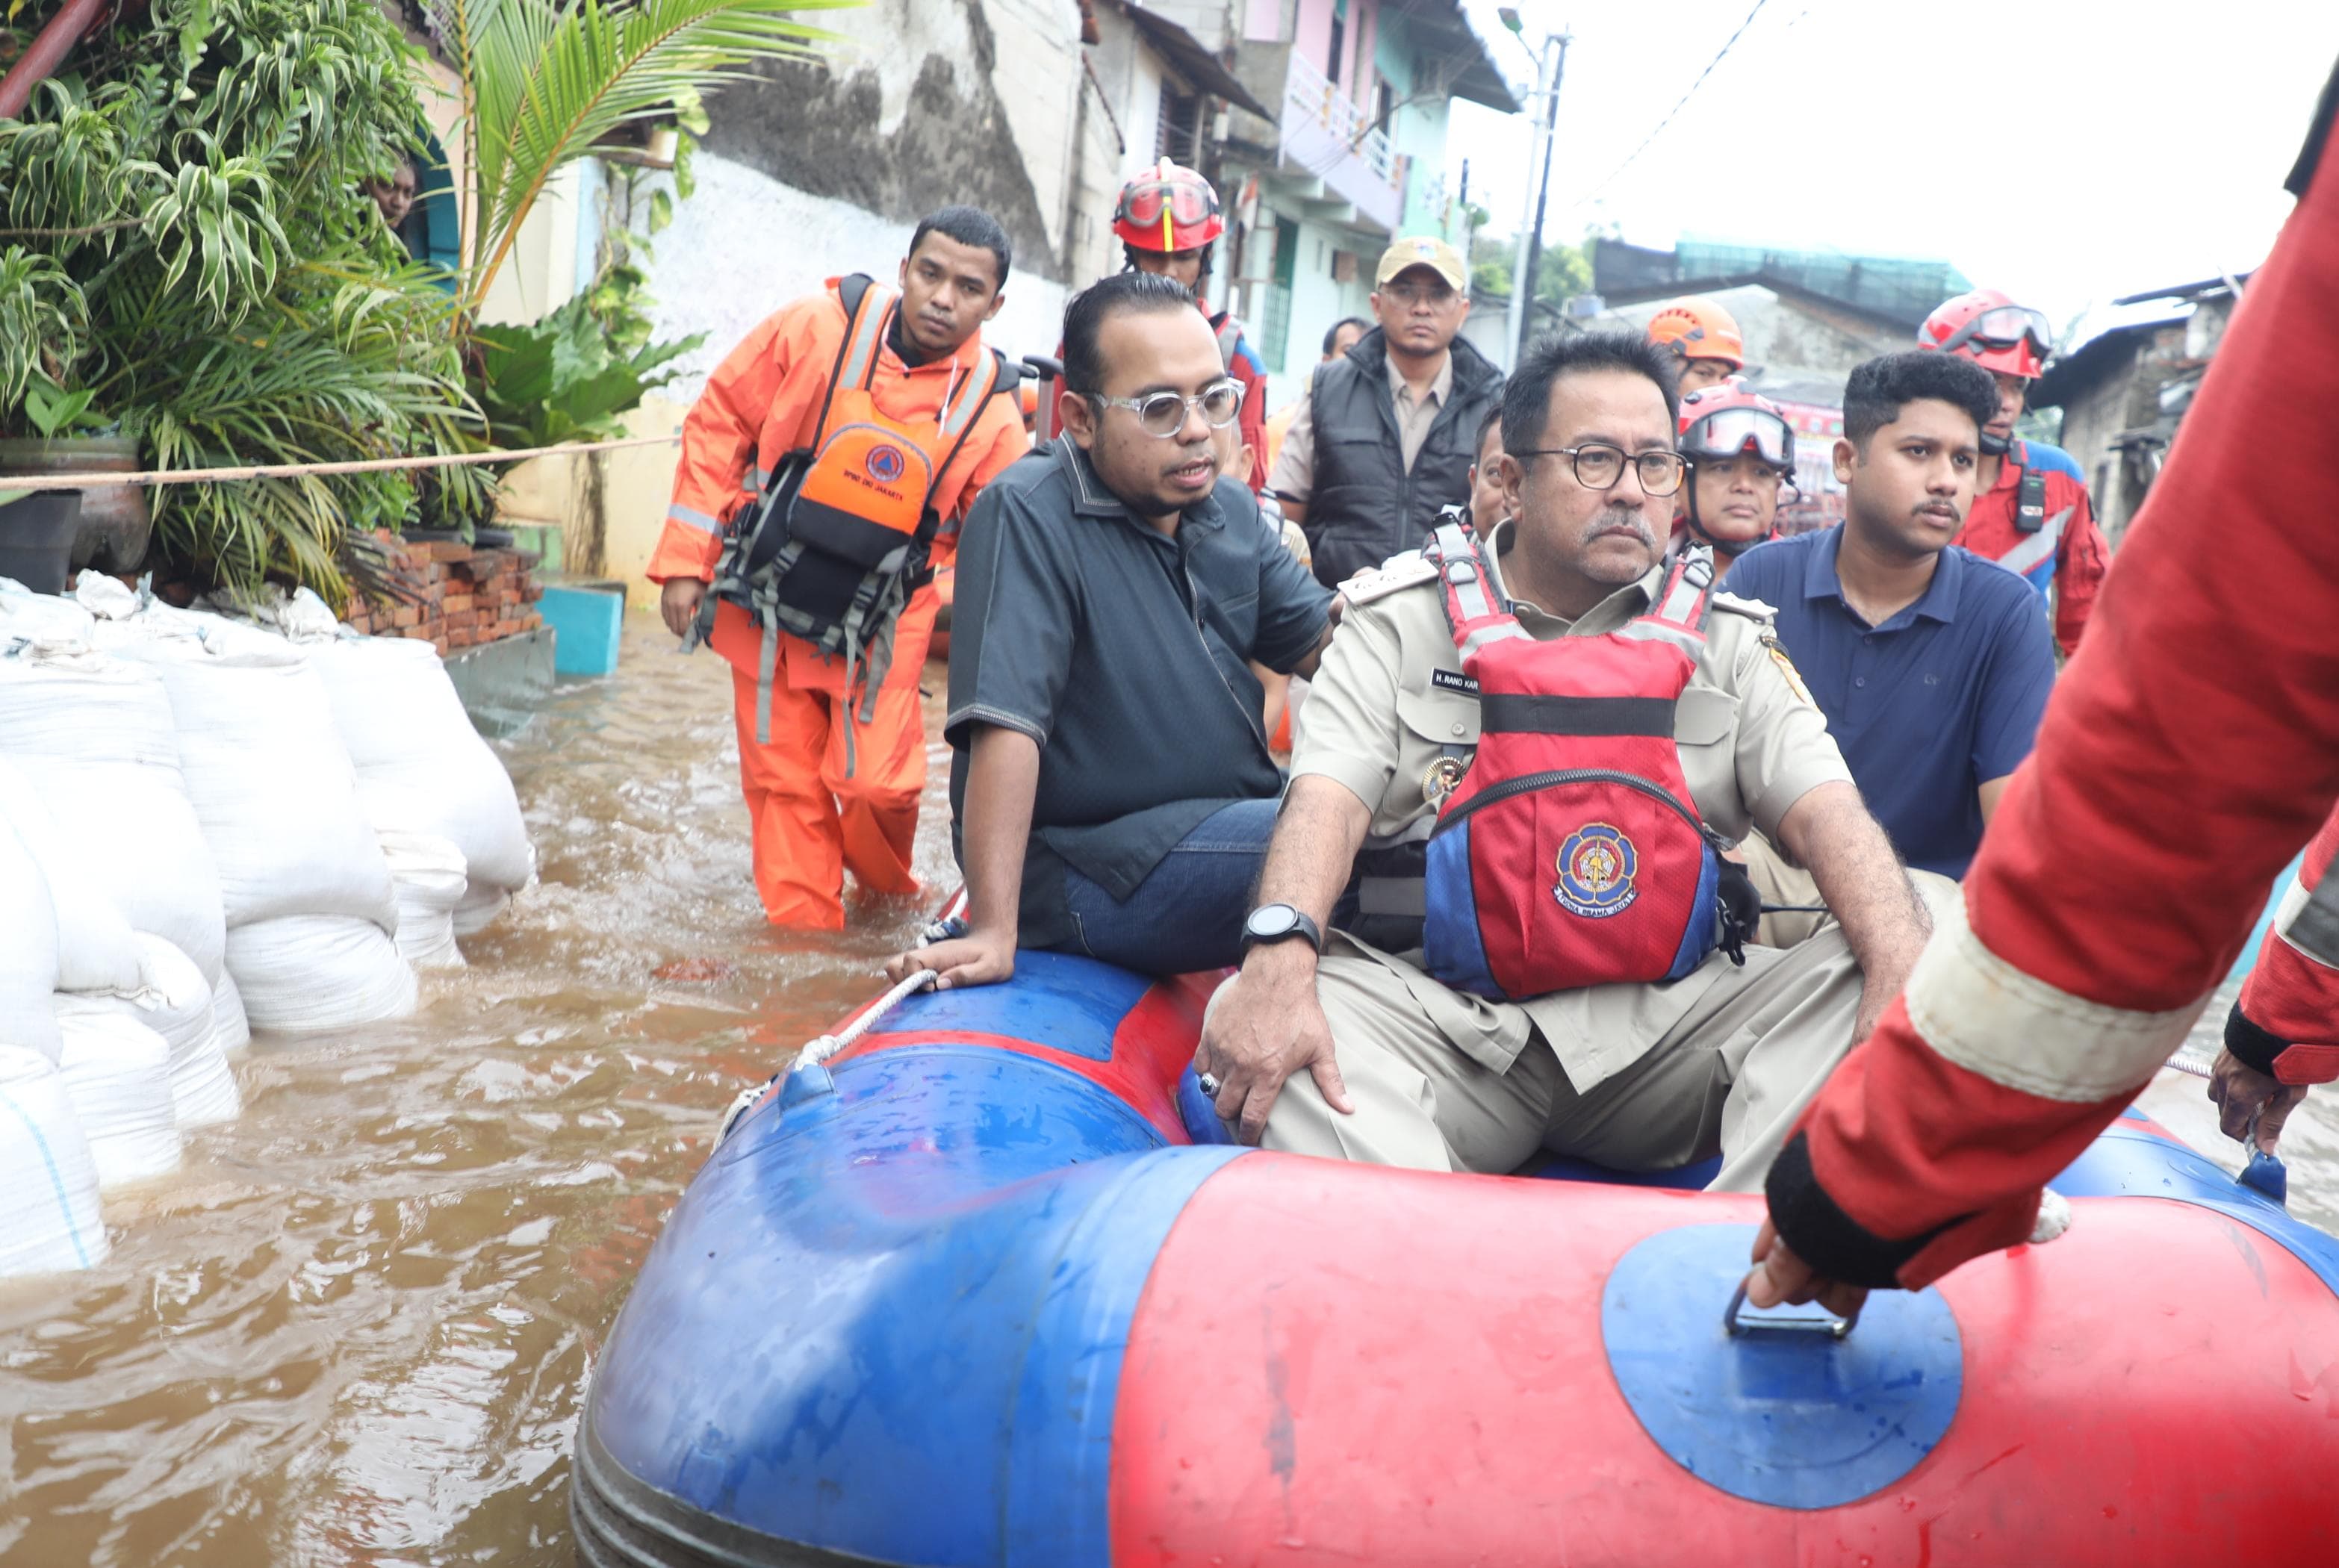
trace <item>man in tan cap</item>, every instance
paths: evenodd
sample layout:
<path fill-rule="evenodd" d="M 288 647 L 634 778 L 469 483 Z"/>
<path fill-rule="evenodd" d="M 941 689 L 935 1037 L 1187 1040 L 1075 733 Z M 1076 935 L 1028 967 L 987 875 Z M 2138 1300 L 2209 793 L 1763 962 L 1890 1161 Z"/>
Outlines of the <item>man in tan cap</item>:
<path fill-rule="evenodd" d="M 1444 507 L 1467 503 L 1475 437 L 1503 393 L 1503 373 L 1458 334 L 1469 312 L 1466 268 L 1458 251 L 1440 238 L 1408 236 L 1391 244 L 1379 261 L 1371 304 L 1377 322 L 1345 357 L 1319 366 L 1313 375 L 1305 409 L 1292 423 L 1268 483 L 1308 537 L 1318 579 L 1329 587 L 1422 543 Z"/>

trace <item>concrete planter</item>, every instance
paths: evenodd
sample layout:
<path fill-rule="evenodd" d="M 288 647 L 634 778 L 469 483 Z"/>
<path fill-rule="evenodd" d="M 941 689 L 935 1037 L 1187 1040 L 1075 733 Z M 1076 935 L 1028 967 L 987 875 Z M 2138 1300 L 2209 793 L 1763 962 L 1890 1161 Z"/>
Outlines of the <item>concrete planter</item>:
<path fill-rule="evenodd" d="M 111 574 L 130 574 L 143 568 L 151 535 L 152 518 L 144 486 L 94 486 L 83 490 L 77 533 L 71 548 L 69 570 L 91 567 Z M 35 476 L 73 473 L 133 473 L 141 470 L 140 449 L 135 439 L 115 437 L 0 440 L 0 476 Z"/>

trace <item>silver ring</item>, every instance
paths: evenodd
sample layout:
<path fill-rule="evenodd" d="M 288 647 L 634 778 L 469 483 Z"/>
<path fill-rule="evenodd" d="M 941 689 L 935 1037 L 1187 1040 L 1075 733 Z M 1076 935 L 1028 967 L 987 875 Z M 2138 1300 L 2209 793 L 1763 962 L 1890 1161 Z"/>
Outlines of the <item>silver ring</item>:
<path fill-rule="evenodd" d="M 1204 1095 L 1214 1100 L 1221 1091 L 1221 1084 L 1216 1076 L 1209 1072 L 1205 1071 L 1198 1074 L 1198 1082 Z"/>

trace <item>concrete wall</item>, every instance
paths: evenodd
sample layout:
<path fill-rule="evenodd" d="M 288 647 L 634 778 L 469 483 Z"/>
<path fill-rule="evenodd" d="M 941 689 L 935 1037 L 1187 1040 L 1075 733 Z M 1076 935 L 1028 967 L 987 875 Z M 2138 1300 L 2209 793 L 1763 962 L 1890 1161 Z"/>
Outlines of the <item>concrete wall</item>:
<path fill-rule="evenodd" d="M 1075 0 L 875 0 L 864 7 L 821 13 L 808 19 L 844 36 L 815 60 L 758 67 L 759 82 L 734 84 L 709 103 L 713 126 L 706 149 L 794 192 L 850 205 L 873 218 L 904 223 L 949 202 L 972 202 L 997 216 L 1016 242 L 1019 266 L 1061 282 L 1067 275 L 1062 251 L 1075 124 L 1082 85 Z M 806 240 L 826 241 L 823 231 L 800 229 L 767 233 L 764 242 L 773 250 L 801 248 Z"/>

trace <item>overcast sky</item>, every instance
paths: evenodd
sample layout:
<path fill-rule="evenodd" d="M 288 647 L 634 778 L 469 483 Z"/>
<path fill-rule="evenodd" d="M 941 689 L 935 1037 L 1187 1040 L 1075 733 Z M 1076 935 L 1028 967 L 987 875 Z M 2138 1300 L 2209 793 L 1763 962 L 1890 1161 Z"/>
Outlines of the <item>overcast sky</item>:
<path fill-rule="evenodd" d="M 1664 246 L 1687 236 L 1859 253 L 1945 258 L 1976 281 L 2045 309 L 2059 327 L 2085 306 L 2097 327 L 2112 297 L 2254 267 L 2263 258 L 2291 204 L 2281 185 L 2339 49 L 2339 6 L 2327 0 L 2225 0 L 2213 5 L 2157 0 L 1964 0 L 1953 6 L 1916 6 L 1899 0 L 1769 0 L 1744 35 L 1656 141 L 1616 173 L 1745 17 L 1753 0 L 1673 0 L 1638 4 L 1526 0 L 1528 38 L 1565 24 L 1574 35 L 1561 95 L 1546 235 L 1559 242 L 1614 222 L 1632 242 Z M 1514 233 L 1520 224 L 1528 172 L 1528 122 L 1456 102 L 1448 156 L 1469 156 L 1473 199 L 1493 213 L 1489 231 Z M 1506 74 L 1525 83 L 1533 68 L 1485 0 L 1464 0 Z"/>

